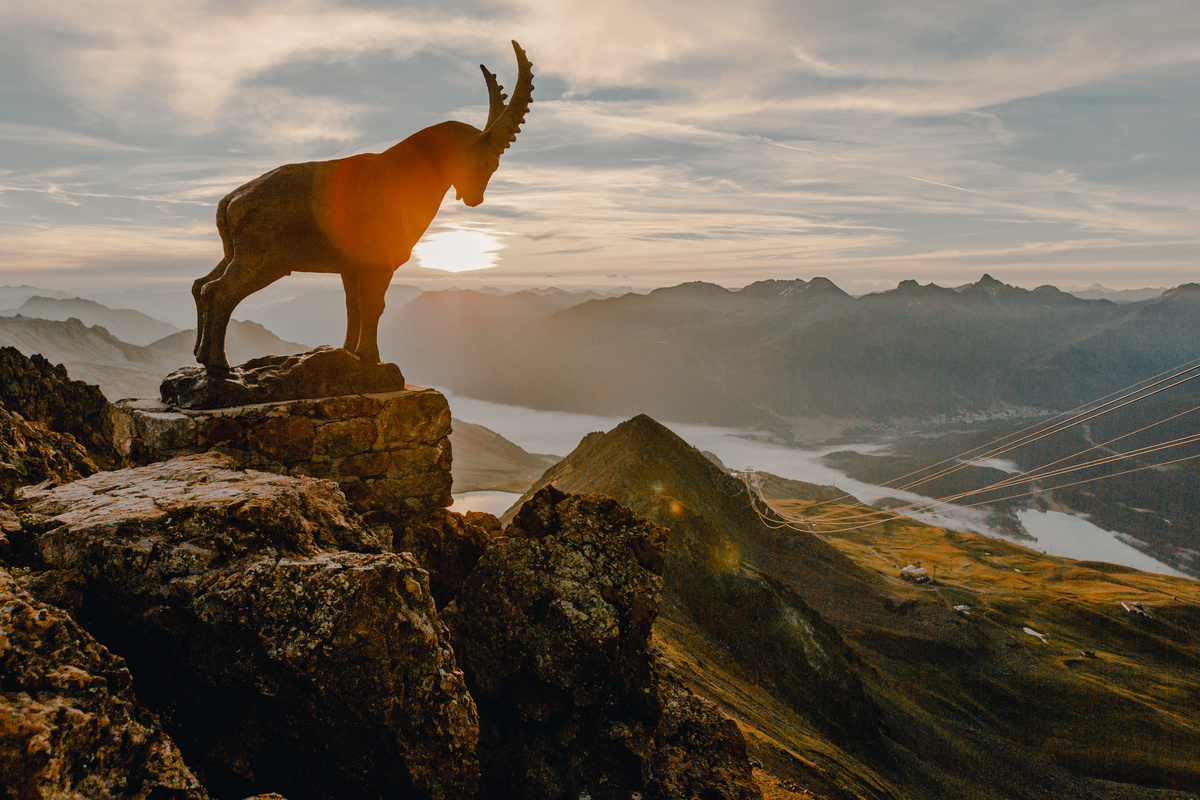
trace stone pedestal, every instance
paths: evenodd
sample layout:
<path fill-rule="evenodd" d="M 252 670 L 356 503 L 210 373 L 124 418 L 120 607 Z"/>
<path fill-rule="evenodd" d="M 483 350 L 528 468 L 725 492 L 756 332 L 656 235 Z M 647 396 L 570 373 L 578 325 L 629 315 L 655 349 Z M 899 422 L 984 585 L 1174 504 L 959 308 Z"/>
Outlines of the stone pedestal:
<path fill-rule="evenodd" d="M 408 385 L 403 391 L 286 401 L 207 410 L 173 408 L 157 400 L 125 400 L 117 403 L 114 436 L 117 451 L 141 464 L 214 449 L 233 457 L 241 467 L 289 475 L 335 480 L 358 512 L 377 510 L 408 512 L 444 507 L 451 504 L 451 414 L 444 396 L 432 389 Z"/>

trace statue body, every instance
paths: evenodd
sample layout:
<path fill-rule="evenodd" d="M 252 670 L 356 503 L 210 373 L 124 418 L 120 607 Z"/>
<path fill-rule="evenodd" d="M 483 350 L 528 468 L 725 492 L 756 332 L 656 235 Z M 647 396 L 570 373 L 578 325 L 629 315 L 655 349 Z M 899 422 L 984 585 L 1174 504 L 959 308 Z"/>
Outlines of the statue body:
<path fill-rule="evenodd" d="M 211 372 L 230 368 L 224 350 L 226 331 L 233 311 L 244 298 L 294 271 L 340 273 L 346 297 L 347 333 L 343 347 L 368 363 L 379 362 L 377 327 L 393 272 L 410 258 L 412 250 L 434 218 L 450 186 L 456 187 L 456 198 L 473 207 L 479 205 L 502 153 L 515 139 L 531 101 L 532 65 L 514 41 L 520 75 L 510 104 L 493 74 L 482 68 L 489 90 L 490 108 L 487 126 L 481 131 L 463 122 L 447 121 L 420 131 L 382 153 L 369 153 L 336 160 L 284 165 L 240 186 L 219 202 L 216 220 L 225 255 L 214 270 L 193 284 L 198 319 L 195 357 Z"/>

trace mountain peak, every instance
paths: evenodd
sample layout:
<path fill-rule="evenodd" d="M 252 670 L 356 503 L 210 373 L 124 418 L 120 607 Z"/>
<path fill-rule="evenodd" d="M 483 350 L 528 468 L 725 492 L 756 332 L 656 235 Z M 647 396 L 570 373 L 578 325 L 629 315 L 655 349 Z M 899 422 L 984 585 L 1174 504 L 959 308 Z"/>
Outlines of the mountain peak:
<path fill-rule="evenodd" d="M 928 296 L 952 294 L 956 290 L 940 286 L 932 282 L 923 285 L 913 279 L 907 279 L 899 282 L 895 289 L 880 294 L 885 296 L 889 295 L 898 296 Z"/>
<path fill-rule="evenodd" d="M 827 278 L 815 277 L 808 281 L 801 279 L 785 280 L 771 279 L 760 281 L 747 285 L 737 292 L 739 295 L 756 298 L 781 298 L 806 299 L 818 297 L 825 299 L 850 299 L 849 295 Z"/>
<path fill-rule="evenodd" d="M 888 609 L 892 605 L 880 580 L 810 532 L 790 529 L 784 534 L 764 523 L 745 485 L 660 423 L 643 413 L 604 433 L 589 434 L 572 453 L 548 471 L 505 516 L 511 519 L 546 485 L 567 493 L 604 495 L 669 529 L 664 592 L 689 612 L 685 624 L 697 624 L 729 649 L 746 669 L 780 689 L 786 702 L 838 739 L 859 741 L 873 737 L 878 729 L 877 711 L 850 665 L 853 655 L 822 614 L 857 617 L 863 608 Z M 777 624 L 763 624 L 763 618 L 795 620 L 784 637 L 777 636 Z M 855 597 L 853 610 L 840 598 Z"/>
<path fill-rule="evenodd" d="M 960 287 L 960 291 L 964 293 L 984 293 L 992 295 L 1003 293 L 1011 294 L 1016 293 L 1025 293 L 1026 290 L 1006 284 L 985 273 L 977 282 Z"/>
<path fill-rule="evenodd" d="M 691 281 L 668 287 L 664 287 L 653 290 L 648 296 L 697 297 L 725 296 L 731 294 L 730 290 L 713 283 L 702 281 Z"/>
<path fill-rule="evenodd" d="M 1180 285 L 1163 293 L 1162 298 L 1170 300 L 1200 300 L 1200 284 L 1193 282 Z"/>

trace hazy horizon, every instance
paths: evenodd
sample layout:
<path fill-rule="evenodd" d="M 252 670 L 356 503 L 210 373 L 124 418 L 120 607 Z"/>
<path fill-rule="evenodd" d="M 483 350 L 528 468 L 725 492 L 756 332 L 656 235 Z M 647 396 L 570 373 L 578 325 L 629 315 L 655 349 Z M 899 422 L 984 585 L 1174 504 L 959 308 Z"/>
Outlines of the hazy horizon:
<path fill-rule="evenodd" d="M 548 277 L 539 282 L 507 279 L 490 271 L 475 273 L 448 273 L 438 276 L 416 276 L 407 281 L 398 273 L 393 284 L 414 286 L 422 291 L 440 291 L 451 290 L 517 292 L 559 290 L 569 292 L 594 292 L 611 296 L 629 292 L 645 293 L 690 282 L 687 275 L 673 283 L 629 283 L 619 285 L 574 278 L 558 280 Z M 94 274 L 76 281 L 0 282 L 0 290 L 16 293 L 26 289 L 41 290 L 51 293 L 90 299 L 98 297 L 115 298 L 123 293 L 190 293 L 193 278 L 185 277 L 149 282 L 127 282 L 118 277 Z M 344 292 L 337 275 L 294 273 L 248 298 L 235 311 L 235 318 L 243 318 L 245 310 L 267 301 L 269 297 L 297 296 L 316 291 Z M 1023 284 L 1001 281 L 1028 291 L 1048 284 L 1068 293 L 1101 292 L 1111 294 L 1167 291 L 1184 283 L 1160 286 L 1134 282 L 1123 288 L 1096 282 L 1085 284 L 1031 282 Z M 901 278 L 877 281 L 827 278 L 848 294 L 857 297 L 896 289 L 900 282 L 915 279 Z M 760 280 L 811 280 L 828 277 L 823 275 L 804 276 L 741 277 L 745 282 L 721 281 L 704 281 L 736 292 Z M 927 281 L 945 288 L 957 288 L 975 283 L 989 273 L 956 284 Z"/>

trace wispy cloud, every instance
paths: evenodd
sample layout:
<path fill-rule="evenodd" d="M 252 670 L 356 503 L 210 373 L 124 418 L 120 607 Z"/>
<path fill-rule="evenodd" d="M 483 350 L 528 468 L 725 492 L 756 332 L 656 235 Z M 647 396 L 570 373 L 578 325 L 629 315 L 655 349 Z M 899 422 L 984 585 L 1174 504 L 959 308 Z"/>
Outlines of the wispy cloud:
<path fill-rule="evenodd" d="M 0 121 L 0 140 L 15 142 L 34 143 L 41 146 L 80 151 L 117 151 L 137 153 L 146 152 L 146 148 L 127 144 L 83 133 L 42 125 L 35 125 Z"/>

